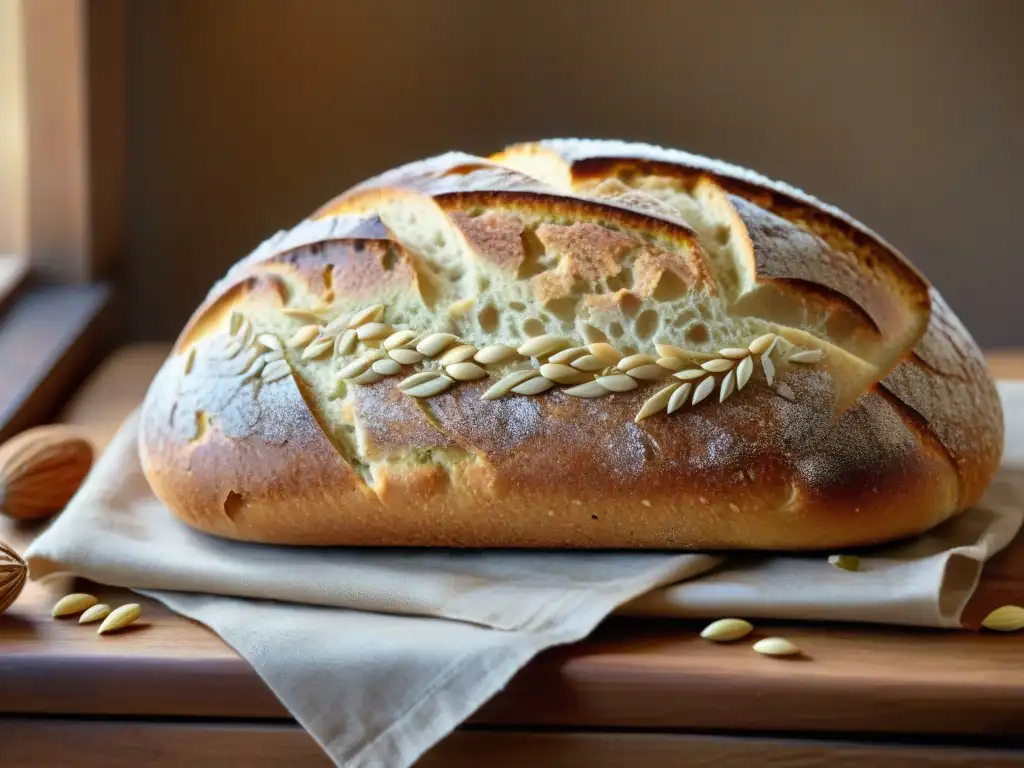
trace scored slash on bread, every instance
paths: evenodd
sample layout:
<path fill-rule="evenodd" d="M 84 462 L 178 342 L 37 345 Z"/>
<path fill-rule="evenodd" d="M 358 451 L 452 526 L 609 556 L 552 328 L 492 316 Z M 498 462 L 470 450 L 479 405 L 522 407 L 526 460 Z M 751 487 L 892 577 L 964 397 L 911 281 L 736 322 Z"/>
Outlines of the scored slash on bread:
<path fill-rule="evenodd" d="M 148 479 L 159 497 L 186 522 L 210 533 L 247 540 L 305 544 L 574 547 L 669 547 L 823 548 L 876 542 L 921 531 L 975 502 L 993 474 L 1002 451 L 1002 417 L 994 386 L 975 344 L 934 289 L 898 252 L 857 221 L 793 188 L 729 165 L 674 150 L 617 142 L 556 140 L 513 146 L 487 159 L 454 153 L 403 166 L 353 187 L 287 233 L 277 234 L 227 272 L 189 322 L 147 397 L 139 443 Z"/>

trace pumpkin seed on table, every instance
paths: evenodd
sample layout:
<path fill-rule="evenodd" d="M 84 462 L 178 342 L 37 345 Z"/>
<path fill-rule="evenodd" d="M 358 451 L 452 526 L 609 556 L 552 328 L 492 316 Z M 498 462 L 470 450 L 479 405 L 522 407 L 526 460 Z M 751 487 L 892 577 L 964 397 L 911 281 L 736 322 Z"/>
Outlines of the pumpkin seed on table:
<path fill-rule="evenodd" d="M 1013 605 L 1004 605 L 990 612 L 981 623 L 983 627 L 990 630 L 1004 632 L 1012 632 L 1024 629 L 1024 607 Z"/>
<path fill-rule="evenodd" d="M 79 624 L 92 623 L 106 618 L 111 612 L 111 606 L 104 604 L 96 604 L 84 611 L 79 618 Z"/>
<path fill-rule="evenodd" d="M 848 571 L 855 572 L 860 570 L 860 560 L 858 556 L 852 555 L 837 554 L 829 556 L 828 562 L 837 568 Z"/>
<path fill-rule="evenodd" d="M 60 599 L 52 608 L 51 614 L 53 618 L 72 615 L 80 613 L 90 608 L 98 603 L 98 599 L 92 595 L 84 593 L 72 593 Z"/>
<path fill-rule="evenodd" d="M 767 637 L 755 643 L 752 647 L 755 652 L 763 655 L 775 657 L 788 657 L 802 654 L 802 650 L 792 642 L 782 637 Z"/>
<path fill-rule="evenodd" d="M 135 622 L 141 614 L 141 606 L 136 603 L 130 603 L 119 607 L 110 613 L 103 621 L 96 633 L 102 635 L 121 630 Z"/>
<path fill-rule="evenodd" d="M 734 618 L 724 618 L 715 621 L 705 627 L 700 634 L 701 638 L 715 642 L 731 642 L 745 637 L 753 630 L 753 626 L 745 620 Z"/>

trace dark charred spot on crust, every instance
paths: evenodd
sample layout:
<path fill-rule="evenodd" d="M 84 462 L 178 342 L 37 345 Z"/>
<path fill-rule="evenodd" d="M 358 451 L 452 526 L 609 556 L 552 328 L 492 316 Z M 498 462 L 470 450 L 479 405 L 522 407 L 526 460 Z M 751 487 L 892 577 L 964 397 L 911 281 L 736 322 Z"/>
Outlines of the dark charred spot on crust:
<path fill-rule="evenodd" d="M 223 502 L 223 509 L 225 514 L 230 520 L 234 521 L 239 514 L 244 510 L 245 504 L 243 496 L 232 489 L 228 493 Z"/>
<path fill-rule="evenodd" d="M 209 426 L 210 420 L 205 410 L 197 410 L 195 413 L 195 432 L 191 439 L 191 442 L 196 442 L 202 439 L 205 435 Z"/>
<path fill-rule="evenodd" d="M 399 256 L 397 250 L 394 245 L 389 243 L 386 247 L 380 258 L 381 268 L 386 271 L 391 271 L 395 267 L 399 260 Z"/>

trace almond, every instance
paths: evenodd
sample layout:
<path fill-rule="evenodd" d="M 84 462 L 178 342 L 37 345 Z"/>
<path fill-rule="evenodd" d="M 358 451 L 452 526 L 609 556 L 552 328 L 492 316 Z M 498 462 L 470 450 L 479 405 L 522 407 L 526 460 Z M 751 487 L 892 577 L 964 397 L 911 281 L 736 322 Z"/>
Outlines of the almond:
<path fill-rule="evenodd" d="M 24 587 L 28 571 L 27 564 L 15 550 L 0 541 L 0 615 L 13 604 Z"/>
<path fill-rule="evenodd" d="M 91 468 L 94 454 L 92 445 L 69 428 L 61 425 L 51 425 L 28 429 L 0 446 L 0 511 L 14 519 L 29 520 L 48 518 L 63 509 L 77 491 Z"/>

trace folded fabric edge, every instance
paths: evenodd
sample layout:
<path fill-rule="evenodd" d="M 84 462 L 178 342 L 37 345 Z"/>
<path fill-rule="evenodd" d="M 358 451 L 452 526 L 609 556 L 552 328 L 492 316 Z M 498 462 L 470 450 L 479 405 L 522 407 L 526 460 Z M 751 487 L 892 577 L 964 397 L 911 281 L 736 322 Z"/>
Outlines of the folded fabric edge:
<path fill-rule="evenodd" d="M 133 590 L 161 603 L 176 613 L 204 624 L 249 663 L 257 674 L 302 727 L 312 736 L 337 765 L 349 768 L 373 768 L 384 764 L 398 768 L 409 767 L 456 728 L 496 694 L 536 655 L 555 646 L 574 643 L 589 635 L 614 607 L 613 598 L 603 596 L 589 605 L 578 605 L 562 625 L 549 627 L 542 631 L 505 631 L 483 627 L 475 627 L 495 639 L 494 645 L 444 668 L 424 689 L 420 697 L 386 728 L 354 752 L 339 753 L 337 748 L 323 741 L 289 703 L 287 692 L 279 690 L 263 673 L 258 663 L 248 658 L 226 637 L 203 621 L 200 616 L 184 608 L 174 594 L 153 590 Z M 411 731 L 419 735 L 414 745 L 401 735 Z"/>

